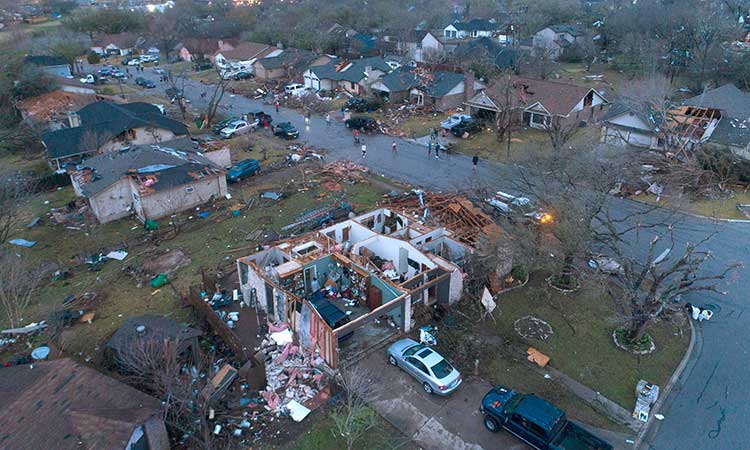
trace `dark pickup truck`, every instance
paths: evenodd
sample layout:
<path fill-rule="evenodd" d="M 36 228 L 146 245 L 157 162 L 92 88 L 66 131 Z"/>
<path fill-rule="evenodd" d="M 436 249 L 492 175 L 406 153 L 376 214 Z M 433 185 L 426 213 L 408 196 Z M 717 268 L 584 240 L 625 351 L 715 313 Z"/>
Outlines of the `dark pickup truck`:
<path fill-rule="evenodd" d="M 569 422 L 564 412 L 542 399 L 533 395 L 522 394 L 501 386 L 497 386 L 488 392 L 483 398 L 480 409 L 484 417 L 484 423 L 486 428 L 493 432 L 498 432 L 502 427 L 537 450 L 613 450 L 612 446 L 573 423 Z"/>

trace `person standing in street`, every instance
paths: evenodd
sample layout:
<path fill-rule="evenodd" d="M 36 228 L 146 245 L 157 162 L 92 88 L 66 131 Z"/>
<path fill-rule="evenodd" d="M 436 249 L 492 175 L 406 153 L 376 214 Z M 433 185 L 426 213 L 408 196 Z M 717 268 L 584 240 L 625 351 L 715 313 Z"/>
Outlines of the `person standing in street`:
<path fill-rule="evenodd" d="M 355 145 L 359 143 L 359 131 L 358 129 L 354 129 L 353 133 Z"/>
<path fill-rule="evenodd" d="M 475 173 L 476 173 L 477 166 L 479 161 L 479 159 L 478 155 L 474 155 L 472 159 L 472 172 Z"/>
<path fill-rule="evenodd" d="M 367 150 L 366 145 L 363 139 L 361 143 L 361 148 L 362 158 L 364 159 L 366 158 L 366 154 Z"/>
<path fill-rule="evenodd" d="M 329 126 L 331 125 L 331 117 L 330 113 L 327 113 L 325 117 L 326 125 Z"/>
<path fill-rule="evenodd" d="M 435 159 L 439 159 L 439 145 L 437 142 L 435 145 Z"/>
<path fill-rule="evenodd" d="M 427 145 L 428 150 L 427 154 L 428 158 L 430 157 L 432 150 L 432 142 L 428 142 L 428 147 Z"/>
<path fill-rule="evenodd" d="M 277 101 L 275 101 L 274 105 L 276 113 L 278 114 L 279 112 L 279 102 Z"/>
<path fill-rule="evenodd" d="M 397 144 L 395 140 L 392 141 L 391 149 L 392 147 L 392 152 L 394 155 L 397 154 Z"/>

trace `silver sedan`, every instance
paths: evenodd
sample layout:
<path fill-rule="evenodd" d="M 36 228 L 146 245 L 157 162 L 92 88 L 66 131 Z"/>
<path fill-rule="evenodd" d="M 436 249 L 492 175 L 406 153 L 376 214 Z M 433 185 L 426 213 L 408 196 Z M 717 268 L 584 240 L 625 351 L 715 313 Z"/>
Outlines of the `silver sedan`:
<path fill-rule="evenodd" d="M 428 394 L 448 395 L 457 389 L 462 381 L 461 374 L 444 358 L 434 350 L 409 338 L 397 341 L 388 348 L 387 353 L 389 363 L 402 369 L 417 379 Z"/>

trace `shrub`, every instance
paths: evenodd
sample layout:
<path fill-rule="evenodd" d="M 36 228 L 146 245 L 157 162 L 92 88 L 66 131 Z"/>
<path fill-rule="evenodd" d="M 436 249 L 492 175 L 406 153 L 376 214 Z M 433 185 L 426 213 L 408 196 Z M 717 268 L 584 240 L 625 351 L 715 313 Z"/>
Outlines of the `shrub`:
<path fill-rule="evenodd" d="M 92 51 L 87 54 L 87 62 L 90 64 L 96 64 L 100 63 L 101 59 L 100 55 L 97 53 Z"/>
<path fill-rule="evenodd" d="M 521 282 L 523 282 L 527 279 L 528 273 L 528 272 L 525 266 L 521 265 L 514 265 L 510 273 L 513 278 Z"/>

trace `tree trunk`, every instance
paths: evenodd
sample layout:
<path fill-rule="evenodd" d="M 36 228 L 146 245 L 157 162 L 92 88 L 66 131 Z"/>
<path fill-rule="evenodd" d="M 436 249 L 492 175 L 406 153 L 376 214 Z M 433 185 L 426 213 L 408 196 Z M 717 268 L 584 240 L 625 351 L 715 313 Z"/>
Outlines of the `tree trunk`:
<path fill-rule="evenodd" d="M 639 315 L 631 320 L 628 331 L 628 338 L 631 342 L 635 342 L 641 340 L 645 334 L 648 325 L 650 321 L 648 316 L 643 315 Z"/>

